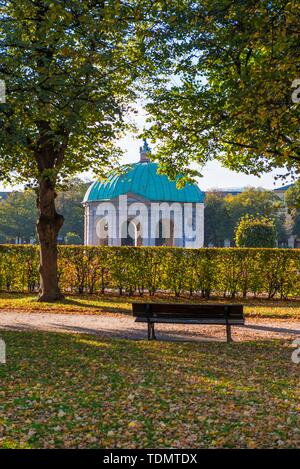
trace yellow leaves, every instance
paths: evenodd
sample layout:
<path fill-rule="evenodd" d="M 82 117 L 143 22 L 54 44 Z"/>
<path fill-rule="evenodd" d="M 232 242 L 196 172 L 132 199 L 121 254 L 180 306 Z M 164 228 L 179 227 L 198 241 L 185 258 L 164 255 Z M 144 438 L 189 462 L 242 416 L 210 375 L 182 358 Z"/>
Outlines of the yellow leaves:
<path fill-rule="evenodd" d="M 140 427 L 141 425 L 139 422 L 135 421 L 131 421 L 130 423 L 129 421 L 128 428 L 133 428 L 135 429 Z"/>
<path fill-rule="evenodd" d="M 108 342 L 103 342 L 84 339 L 81 338 L 77 340 L 78 343 L 87 344 L 95 347 L 111 348 L 112 345 L 107 343 Z"/>
<path fill-rule="evenodd" d="M 66 47 L 64 47 L 59 50 L 59 54 L 62 56 L 72 56 L 73 54 L 70 48 Z"/>
<path fill-rule="evenodd" d="M 97 339 L 93 337 L 51 333 L 5 332 L 3 334 L 11 352 L 10 370 L 1 369 L 1 382 L 7 393 L 0 395 L 0 408 L 3 415 L 1 422 L 6 441 L 2 439 L 0 445 L 8 445 L 42 447 L 88 448 L 107 447 L 131 448 L 170 447 L 202 448 L 251 447 L 296 447 L 298 439 L 296 422 L 299 403 L 296 388 L 298 381 L 298 372 L 289 365 L 290 349 L 285 343 L 264 341 L 248 344 L 236 343 L 234 350 L 219 343 L 192 343 L 180 344 L 181 354 L 177 354 L 178 343 L 149 343 L 141 341 L 99 339 L 99 344 L 106 343 L 113 347 L 97 347 Z M 30 367 L 23 368 L 19 359 L 21 354 L 28 360 Z M 78 342 L 81 337 L 85 342 Z"/>
<path fill-rule="evenodd" d="M 256 441 L 249 439 L 246 442 L 247 449 L 248 448 L 253 449 L 258 448 L 258 443 Z"/>

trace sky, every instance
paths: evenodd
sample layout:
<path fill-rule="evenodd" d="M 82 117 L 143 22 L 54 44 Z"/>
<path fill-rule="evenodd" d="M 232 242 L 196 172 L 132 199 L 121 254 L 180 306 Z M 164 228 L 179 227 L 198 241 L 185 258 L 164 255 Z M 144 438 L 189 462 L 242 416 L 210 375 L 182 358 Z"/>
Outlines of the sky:
<path fill-rule="evenodd" d="M 198 167 L 203 177 L 197 179 L 200 189 L 204 190 L 220 188 L 228 189 L 245 187 L 249 186 L 260 187 L 271 190 L 273 189 L 290 183 L 291 179 L 283 180 L 275 180 L 275 176 L 281 173 L 278 169 L 272 172 L 263 174 L 259 177 L 236 172 L 235 172 L 223 167 L 218 161 L 211 161 L 202 168 Z M 127 135 L 119 144 L 124 152 L 124 156 L 121 162 L 128 163 L 139 161 L 139 147 L 143 144 L 131 135 Z M 143 127 L 148 125 L 146 124 L 147 114 L 143 107 L 142 101 L 140 101 L 136 104 L 132 106 L 136 109 L 136 114 L 132 114 L 131 118 L 135 123 L 138 129 L 142 131 Z"/>
<path fill-rule="evenodd" d="M 260 187 L 271 190 L 291 182 L 290 178 L 284 181 L 279 180 L 275 181 L 275 176 L 280 174 L 279 169 L 270 173 L 266 173 L 259 177 L 248 175 L 239 172 L 234 172 L 226 168 L 222 167 L 218 161 L 211 161 L 201 171 L 203 177 L 197 179 L 200 189 L 204 190 L 219 188 L 229 189 L 245 187 L 249 186 Z M 127 163 L 132 163 L 139 160 L 139 148 L 143 142 L 128 136 L 119 143 L 125 153 L 122 162 Z"/>
<path fill-rule="evenodd" d="M 231 171 L 226 168 L 222 167 L 218 161 L 211 161 L 204 167 L 200 171 L 203 177 L 196 179 L 201 190 L 205 191 L 209 189 L 235 189 L 249 186 L 260 187 L 271 190 L 291 182 L 290 179 L 275 181 L 275 176 L 280 174 L 279 170 L 275 170 L 270 173 L 265 173 L 260 177 L 245 174 Z M 124 138 L 120 140 L 119 144 L 124 153 L 120 163 L 133 163 L 139 161 L 139 148 L 143 142 L 139 140 L 132 135 L 128 134 Z M 146 124 L 146 114 L 141 105 L 134 106 L 137 112 L 133 117 L 140 132 Z M 20 189 L 20 187 L 5 186 L 0 181 L 0 191 Z M 81 175 L 84 179 L 92 180 L 92 175 L 88 172 Z"/>

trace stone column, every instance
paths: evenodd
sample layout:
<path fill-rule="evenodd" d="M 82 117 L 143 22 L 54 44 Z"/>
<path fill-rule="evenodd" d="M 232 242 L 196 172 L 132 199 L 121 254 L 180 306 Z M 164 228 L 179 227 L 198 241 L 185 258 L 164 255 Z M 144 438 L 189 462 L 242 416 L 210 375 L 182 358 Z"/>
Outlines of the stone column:
<path fill-rule="evenodd" d="M 204 204 L 202 203 L 196 203 L 195 206 L 196 213 L 195 214 L 195 235 L 194 239 L 190 240 L 189 241 L 186 237 L 185 240 L 185 246 L 189 248 L 198 248 L 203 247 L 204 243 Z"/>

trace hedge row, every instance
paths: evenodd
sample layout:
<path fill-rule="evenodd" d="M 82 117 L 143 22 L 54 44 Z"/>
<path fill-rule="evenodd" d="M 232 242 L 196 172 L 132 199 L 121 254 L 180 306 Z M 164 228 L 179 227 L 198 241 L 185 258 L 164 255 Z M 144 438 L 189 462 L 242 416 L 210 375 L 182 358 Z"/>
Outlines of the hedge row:
<path fill-rule="evenodd" d="M 300 250 L 294 249 L 213 248 L 191 249 L 160 247 L 103 247 L 59 246 L 59 280 L 62 290 L 66 293 L 103 293 L 114 290 L 131 295 L 147 292 L 152 295 L 159 291 L 167 291 L 177 296 L 186 293 L 191 295 L 200 293 L 204 297 L 208 297 L 212 294 L 231 297 L 252 295 L 256 296 L 265 295 L 269 298 L 278 296 L 282 298 L 300 296 Z M 38 290 L 38 246 L 0 245 L 0 288 L 3 291 L 33 292 Z"/>

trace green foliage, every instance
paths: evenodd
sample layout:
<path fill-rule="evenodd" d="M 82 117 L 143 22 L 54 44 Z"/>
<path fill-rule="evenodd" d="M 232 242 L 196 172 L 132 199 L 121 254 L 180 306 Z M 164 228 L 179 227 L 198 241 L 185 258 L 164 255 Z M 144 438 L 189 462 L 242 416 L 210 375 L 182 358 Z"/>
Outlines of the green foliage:
<path fill-rule="evenodd" d="M 115 162 L 120 153 L 114 142 L 127 126 L 124 117 L 135 95 L 132 85 L 139 74 L 145 71 L 146 66 L 143 60 L 143 45 L 146 41 L 144 32 L 147 27 L 148 1 L 126 1 L 85 2 L 78 0 L 49 0 L 37 1 L 25 0 L 21 2 L 10 1 L 2 2 L 0 37 L 0 78 L 6 81 L 7 95 L 6 103 L 0 104 L 0 160 L 1 178 L 7 180 L 16 179 L 23 182 L 38 184 L 41 178 L 50 180 L 54 184 L 87 169 L 101 173 Z"/>
<path fill-rule="evenodd" d="M 57 197 L 56 202 L 57 211 L 64 216 L 65 221 L 63 226 L 60 231 L 59 235 L 63 240 L 67 244 L 74 244 L 70 242 L 65 239 L 68 233 L 75 233 L 79 238 L 81 242 L 75 244 L 82 244 L 84 236 L 84 210 L 82 205 L 82 201 L 89 184 L 84 182 L 78 178 L 73 178 L 68 185 L 68 188 L 63 188 Z"/>
<path fill-rule="evenodd" d="M 38 287 L 38 272 L 39 256 L 37 246 L 15 245 L 1 245 L 0 250 L 1 253 L 0 258 L 0 289 L 10 291 L 22 291 L 26 290 L 30 292 L 36 291 Z"/>
<path fill-rule="evenodd" d="M 197 2 L 190 0 L 173 1 L 173 17 L 165 15 L 170 37 L 178 39 L 173 49 L 173 60 L 167 73 L 148 90 L 149 102 L 147 108 L 152 125 L 147 134 L 161 144 L 157 154 L 168 174 L 185 172 L 193 176 L 194 172 L 188 170 L 191 160 L 204 164 L 215 157 L 229 168 L 259 175 L 276 167 L 298 172 L 300 168 L 299 129 L 300 106 L 292 101 L 293 90 L 299 95 L 292 86 L 294 79 L 299 79 L 299 65 L 300 55 L 298 29 L 300 18 L 300 9 L 298 0 L 286 1 L 282 0 L 254 2 L 250 0 L 240 0 L 233 2 L 226 0 L 204 0 Z"/>
<path fill-rule="evenodd" d="M 73 232 L 68 232 L 65 237 L 65 243 L 69 245 L 80 245 L 82 244 L 82 240 L 80 236 L 77 234 Z"/>
<path fill-rule="evenodd" d="M 293 235 L 300 237 L 300 182 L 299 180 L 286 191 L 285 197 L 285 201 L 288 208 L 289 213 L 291 217 L 291 231 Z"/>
<path fill-rule="evenodd" d="M 287 206 L 291 211 L 299 209 L 300 211 L 300 180 L 297 181 L 287 190 L 285 194 L 285 202 Z"/>
<path fill-rule="evenodd" d="M 236 232 L 235 240 L 238 247 L 275 247 L 277 235 L 275 226 L 274 221 L 265 217 L 251 217 L 247 215 L 241 219 L 237 227 Z"/>
<path fill-rule="evenodd" d="M 0 234 L 0 244 L 5 244 L 6 242 L 6 236 L 1 233 Z"/>
<path fill-rule="evenodd" d="M 0 79 L 6 82 L 7 100 L 0 104 L 0 180 L 21 182 L 35 188 L 37 192 L 38 217 L 37 230 L 40 246 L 40 301 L 56 301 L 62 297 L 58 287 L 57 244 L 58 234 L 64 223 L 64 217 L 56 211 L 55 201 L 57 189 L 77 173 L 87 170 L 93 171 L 100 175 L 116 164 L 122 150 L 115 144 L 126 129 L 130 127 L 128 116 L 137 94 L 137 82 L 146 72 L 154 69 L 153 64 L 143 56 L 145 48 L 151 39 L 147 33 L 152 22 L 152 2 L 148 0 L 115 1 L 111 0 L 99 2 L 76 0 L 25 0 L 21 2 L 0 0 Z"/>
<path fill-rule="evenodd" d="M 66 293 L 110 293 L 116 291 L 121 294 L 142 295 L 146 292 L 153 296 L 160 291 L 166 291 L 178 297 L 183 294 L 198 295 L 209 298 L 212 294 L 231 298 L 250 295 L 287 298 L 289 296 L 299 296 L 300 286 L 300 250 L 294 249 L 215 248 L 190 249 L 162 247 L 113 247 L 59 246 L 59 281 L 61 289 Z M 38 269 L 39 259 L 37 246 L 23 246 L 1 245 L 0 250 L 0 291 L 38 291 Z"/>
<path fill-rule="evenodd" d="M 285 215 L 282 210 L 283 206 L 282 202 L 276 194 L 272 191 L 262 189 L 248 188 L 236 195 L 225 195 L 219 192 L 213 192 L 207 193 L 205 203 L 205 222 L 204 226 L 205 232 L 205 245 L 211 243 L 215 246 L 224 246 L 224 239 L 229 239 L 232 244 L 235 242 L 235 232 L 240 221 L 244 216 L 261 217 L 265 217 L 273 219 L 276 226 L 277 234 L 277 240 L 279 245 L 286 245 L 287 241 L 287 234 L 285 226 Z M 260 247 L 260 245 L 250 245 L 253 247 Z"/>
<path fill-rule="evenodd" d="M 29 243 L 30 238 L 36 238 L 36 226 L 37 210 L 36 193 L 31 190 L 27 190 L 20 192 L 13 192 L 9 194 L 6 200 L 1 201 L 0 206 L 0 235 L 2 235 L 2 240 L 8 242 L 13 242 L 18 237 L 20 241 Z M 63 187 L 56 200 L 56 205 L 59 213 L 63 215 L 66 220 L 60 232 L 60 238 L 63 240 L 68 233 L 73 233 L 77 236 L 77 240 L 74 244 L 83 244 L 84 211 L 82 205 L 83 198 L 89 184 L 77 178 L 73 178 L 68 184 L 68 188 Z M 71 241 L 64 241 L 68 244 L 73 244 Z"/>
<path fill-rule="evenodd" d="M 205 199 L 204 226 L 204 240 L 206 247 L 210 244 L 216 247 L 224 245 L 224 239 L 232 239 L 232 219 L 231 221 L 226 205 L 225 207 L 224 198 L 221 193 L 215 192 L 207 192 Z"/>
<path fill-rule="evenodd" d="M 7 195 L 7 199 L 2 201 L 0 204 L 0 234 L 6 238 L 6 242 L 13 241 L 17 238 L 22 242 L 30 243 L 30 238 L 35 238 L 36 234 L 35 228 L 37 215 L 36 198 L 35 192 L 31 190 L 27 190 L 22 192 L 13 192 Z"/>
<path fill-rule="evenodd" d="M 292 233 L 298 237 L 300 237 L 300 211 L 296 216 L 294 220 L 293 230 Z"/>
<path fill-rule="evenodd" d="M 283 204 L 277 195 L 272 191 L 258 188 L 247 188 L 246 190 L 236 195 L 229 195 L 225 197 L 224 202 L 227 212 L 231 221 L 231 234 L 230 239 L 234 238 L 235 231 L 242 217 L 248 216 L 253 217 L 264 217 L 273 219 L 276 225 L 277 231 L 280 236 L 280 242 L 284 236 L 283 229 L 284 221 L 284 216 L 282 212 Z M 260 245 L 252 247 L 261 247 Z"/>

